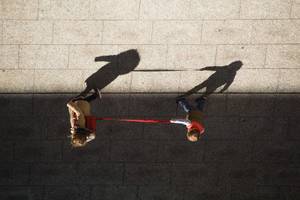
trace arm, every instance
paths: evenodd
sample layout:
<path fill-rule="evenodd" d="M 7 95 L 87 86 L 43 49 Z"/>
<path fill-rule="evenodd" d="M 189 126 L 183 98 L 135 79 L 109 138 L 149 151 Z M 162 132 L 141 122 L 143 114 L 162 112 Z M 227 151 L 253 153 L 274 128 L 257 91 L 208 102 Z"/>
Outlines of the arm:
<path fill-rule="evenodd" d="M 76 119 L 78 119 L 81 114 L 82 116 L 82 111 L 80 109 L 74 102 L 70 101 L 67 103 L 67 106 L 70 110 L 76 114 Z M 72 115 L 71 117 L 73 117 Z"/>
<path fill-rule="evenodd" d="M 92 134 L 91 132 L 87 138 L 87 142 L 89 142 L 95 139 L 96 135 L 95 136 L 95 132 L 92 132 Z"/>
<path fill-rule="evenodd" d="M 191 121 L 186 119 L 171 119 L 170 122 L 176 124 L 181 124 L 187 126 L 191 123 Z"/>

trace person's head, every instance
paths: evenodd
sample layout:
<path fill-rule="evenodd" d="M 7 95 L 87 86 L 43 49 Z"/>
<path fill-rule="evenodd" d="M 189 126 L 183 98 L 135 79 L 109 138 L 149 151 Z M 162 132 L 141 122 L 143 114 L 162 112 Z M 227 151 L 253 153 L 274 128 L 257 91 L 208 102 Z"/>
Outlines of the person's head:
<path fill-rule="evenodd" d="M 194 129 L 193 129 L 188 132 L 187 133 L 187 139 L 192 142 L 195 142 L 199 140 L 200 138 L 200 132 L 198 130 Z"/>
<path fill-rule="evenodd" d="M 71 145 L 74 147 L 81 147 L 85 146 L 87 142 L 87 138 L 90 132 L 88 129 L 78 128 L 74 128 L 76 129 L 71 129 Z"/>

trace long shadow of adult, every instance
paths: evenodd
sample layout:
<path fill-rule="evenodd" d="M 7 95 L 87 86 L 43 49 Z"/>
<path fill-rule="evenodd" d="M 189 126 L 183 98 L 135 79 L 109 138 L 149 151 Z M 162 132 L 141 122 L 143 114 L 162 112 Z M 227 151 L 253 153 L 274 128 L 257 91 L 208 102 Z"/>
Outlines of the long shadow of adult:
<path fill-rule="evenodd" d="M 134 70 L 138 65 L 140 61 L 140 57 L 138 51 L 135 49 L 131 49 L 120 53 L 116 55 L 100 56 L 95 58 L 95 62 L 104 61 L 108 62 L 107 64 L 102 67 L 96 72 L 91 75 L 85 80 L 86 86 L 86 88 L 78 95 L 81 96 L 85 96 L 92 90 L 96 91 L 96 89 L 101 90 L 108 85 L 113 81 L 120 75 L 126 74 Z"/>
<path fill-rule="evenodd" d="M 202 97 L 206 97 L 213 93 L 215 91 L 220 87 L 223 86 L 223 88 L 218 92 L 221 93 L 228 89 L 229 87 L 233 82 L 235 78 L 237 71 L 242 67 L 243 63 L 240 61 L 234 61 L 228 65 L 222 66 L 210 66 L 200 69 L 200 71 L 216 71 L 209 78 L 193 88 L 182 95 L 179 97 L 186 97 L 191 95 L 204 88 L 206 88 L 205 92 L 202 95 Z"/>

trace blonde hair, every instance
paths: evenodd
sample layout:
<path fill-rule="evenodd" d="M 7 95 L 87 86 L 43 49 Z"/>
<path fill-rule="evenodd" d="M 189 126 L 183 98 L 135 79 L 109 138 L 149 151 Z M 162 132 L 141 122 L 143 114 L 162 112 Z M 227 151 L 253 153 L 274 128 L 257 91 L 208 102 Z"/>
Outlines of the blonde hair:
<path fill-rule="evenodd" d="M 198 141 L 200 138 L 200 133 L 197 129 L 193 129 L 188 132 L 187 133 L 187 138 L 193 137 L 197 138 L 196 139 L 194 142 Z"/>

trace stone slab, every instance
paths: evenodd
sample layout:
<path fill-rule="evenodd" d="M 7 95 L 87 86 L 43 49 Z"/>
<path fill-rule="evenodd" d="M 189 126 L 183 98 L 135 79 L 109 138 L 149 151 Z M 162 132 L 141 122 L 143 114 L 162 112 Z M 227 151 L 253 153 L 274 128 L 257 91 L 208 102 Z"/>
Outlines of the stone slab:
<path fill-rule="evenodd" d="M 53 43 L 56 44 L 102 44 L 102 38 L 103 22 L 101 21 L 56 21 L 58 22 L 54 22 L 53 39 Z"/>
<path fill-rule="evenodd" d="M 37 19 L 39 10 L 38 12 L 39 1 L 37 0 L 24 0 L 26 1 L 20 0 L 2 0 L 0 8 L 1 8 L 0 15 L 0 19 L 18 19 L 22 20 Z"/>
<path fill-rule="evenodd" d="M 52 41 L 52 31 L 53 23 L 49 21 L 26 21 L 11 20 L 7 21 L 3 21 L 3 44 L 50 44 Z"/>
<path fill-rule="evenodd" d="M 201 38 L 202 22 L 198 21 L 157 21 L 153 23 L 152 43 L 157 44 L 200 44 Z"/>
<path fill-rule="evenodd" d="M 16 45 L 0 45 L 0 68 L 3 69 L 15 69 L 19 67 L 18 65 L 19 63 L 18 55 L 19 47 Z"/>
<path fill-rule="evenodd" d="M 139 8 L 140 4 L 139 0 L 114 0 L 110 1 L 100 0 L 92 0 L 90 4 L 90 17 L 93 19 L 115 19 L 113 20 L 120 19 L 122 20 L 127 19 L 137 19 L 139 15 Z"/>
<path fill-rule="evenodd" d="M 20 46 L 19 55 L 19 68 L 26 69 L 64 69 L 68 67 L 68 48 L 67 46 L 57 45 L 22 45 Z"/>
<path fill-rule="evenodd" d="M 106 44 L 150 44 L 151 40 L 151 38 L 152 22 L 148 21 L 105 21 L 104 24 L 103 39 L 103 43 Z"/>
<path fill-rule="evenodd" d="M 82 0 L 63 0 L 65 1 L 57 0 L 50 1 L 48 0 L 40 0 L 39 3 L 39 18 L 45 20 L 67 19 L 81 19 L 81 20 L 90 18 L 89 17 L 89 13 L 90 5 L 88 1 Z"/>

